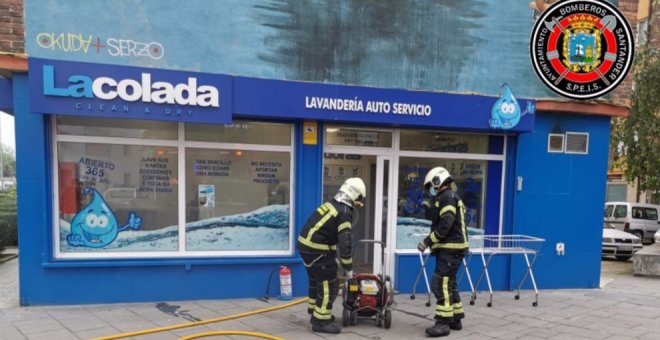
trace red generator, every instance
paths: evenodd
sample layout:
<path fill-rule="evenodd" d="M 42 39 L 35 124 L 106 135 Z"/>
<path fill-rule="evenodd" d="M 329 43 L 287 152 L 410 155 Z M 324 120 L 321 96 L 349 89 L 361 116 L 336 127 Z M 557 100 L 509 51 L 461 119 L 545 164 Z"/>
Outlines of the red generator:
<path fill-rule="evenodd" d="M 385 246 L 384 242 L 375 240 L 358 240 L 353 247 L 353 255 L 355 254 L 355 250 L 359 244 L 380 244 L 382 252 L 382 271 L 380 274 L 366 273 L 359 273 L 346 280 L 342 292 L 342 303 L 343 307 L 342 320 L 342 326 L 356 325 L 359 318 L 366 319 L 375 319 L 377 327 L 390 328 L 392 319 L 390 307 L 393 303 L 393 293 L 390 276 L 385 275 Z"/>

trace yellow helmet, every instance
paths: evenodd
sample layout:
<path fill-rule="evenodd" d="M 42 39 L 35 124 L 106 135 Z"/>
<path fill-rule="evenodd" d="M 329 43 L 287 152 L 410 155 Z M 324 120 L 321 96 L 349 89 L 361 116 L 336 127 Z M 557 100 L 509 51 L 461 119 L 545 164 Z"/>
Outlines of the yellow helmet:
<path fill-rule="evenodd" d="M 366 187 L 364 183 L 360 178 L 356 177 L 352 177 L 347 179 L 342 185 L 339 190 L 339 192 L 343 193 L 349 197 L 354 205 L 359 206 L 363 206 L 366 195 Z"/>

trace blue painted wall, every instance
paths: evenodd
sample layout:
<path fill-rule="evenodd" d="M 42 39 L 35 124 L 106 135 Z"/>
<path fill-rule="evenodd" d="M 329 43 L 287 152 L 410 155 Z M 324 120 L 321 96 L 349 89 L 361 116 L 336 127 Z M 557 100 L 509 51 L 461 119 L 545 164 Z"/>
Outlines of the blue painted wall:
<path fill-rule="evenodd" d="M 421 266 L 418 254 L 401 254 L 395 256 L 396 267 L 397 269 L 394 279 L 394 283 L 397 291 L 404 294 L 412 293 L 414 284 L 417 276 L 420 271 Z M 489 264 L 489 272 L 492 288 L 495 290 L 509 290 L 510 260 L 508 256 L 495 256 Z M 480 276 L 483 271 L 483 261 L 479 255 L 465 258 L 474 285 L 476 286 Z M 459 290 L 465 292 L 470 290 L 469 282 L 464 273 L 464 268 L 462 265 L 456 278 L 459 279 Z M 415 291 L 418 298 L 424 298 L 427 291 L 426 285 L 422 276 L 415 287 Z M 431 256 L 426 267 L 429 284 L 432 280 L 435 267 L 435 259 Z M 477 290 L 479 292 L 488 291 L 488 288 L 485 276 L 483 276 Z"/>
<path fill-rule="evenodd" d="M 556 113 L 537 114 L 535 132 L 519 135 L 517 145 L 516 175 L 524 178 L 522 191 L 514 191 L 513 234 L 530 235 L 546 239 L 535 266 L 536 277 L 541 288 L 594 288 L 599 286 L 602 236 L 602 214 L 605 198 L 610 122 L 610 117 L 569 115 Z M 568 132 L 589 132 L 589 149 L 586 155 L 547 152 L 548 133 L 563 133 Z M 524 272 L 524 263 L 518 255 L 512 262 L 512 285 L 516 284 Z M 557 242 L 564 242 L 566 250 L 564 256 L 556 256 L 555 247 Z"/>

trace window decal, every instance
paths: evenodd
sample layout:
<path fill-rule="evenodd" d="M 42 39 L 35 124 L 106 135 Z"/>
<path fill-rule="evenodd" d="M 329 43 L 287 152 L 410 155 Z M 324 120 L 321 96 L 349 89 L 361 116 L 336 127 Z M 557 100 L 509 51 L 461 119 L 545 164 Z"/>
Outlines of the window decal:
<path fill-rule="evenodd" d="M 128 221 L 123 226 L 119 227 L 118 222 L 112 210 L 99 192 L 92 188 L 87 187 L 82 190 L 84 195 L 92 195 L 91 201 L 78 212 L 74 217 L 70 225 L 71 229 L 69 234 L 66 239 L 69 245 L 75 247 L 80 247 L 101 248 L 113 242 L 117 237 L 118 233 L 127 230 L 139 230 L 143 219 L 133 212 L 129 212 Z"/>

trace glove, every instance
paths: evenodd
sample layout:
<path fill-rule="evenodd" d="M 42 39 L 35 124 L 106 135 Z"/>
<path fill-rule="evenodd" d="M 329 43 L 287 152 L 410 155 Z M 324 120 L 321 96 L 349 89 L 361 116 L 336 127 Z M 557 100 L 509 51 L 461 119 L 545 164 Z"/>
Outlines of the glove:
<path fill-rule="evenodd" d="M 345 272 L 345 275 L 347 279 L 351 279 L 353 276 L 353 270 L 349 270 Z"/>
<path fill-rule="evenodd" d="M 422 241 L 420 241 L 417 247 L 418 250 L 423 253 L 426 249 L 428 246 L 423 239 Z"/>

